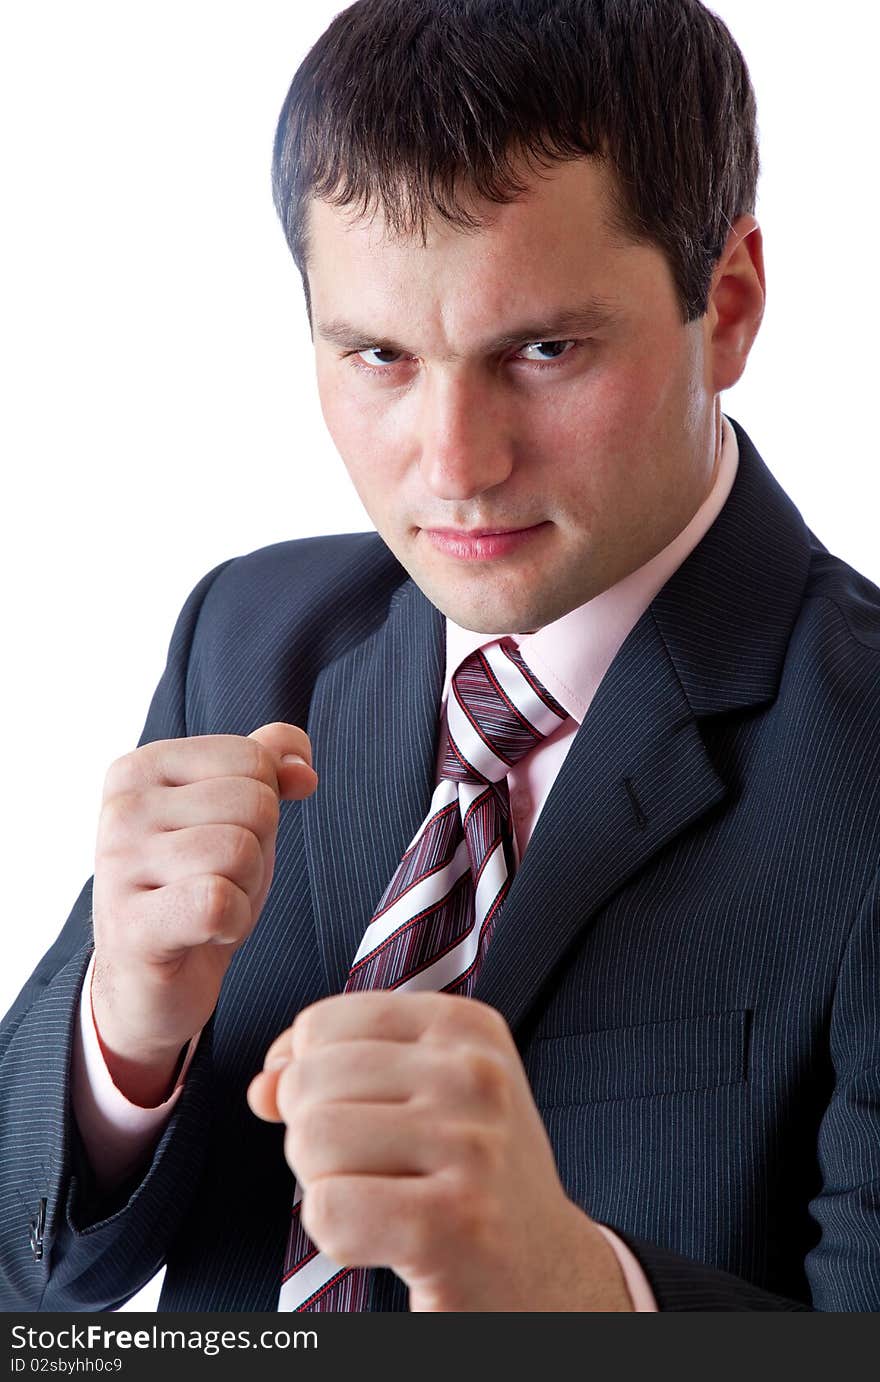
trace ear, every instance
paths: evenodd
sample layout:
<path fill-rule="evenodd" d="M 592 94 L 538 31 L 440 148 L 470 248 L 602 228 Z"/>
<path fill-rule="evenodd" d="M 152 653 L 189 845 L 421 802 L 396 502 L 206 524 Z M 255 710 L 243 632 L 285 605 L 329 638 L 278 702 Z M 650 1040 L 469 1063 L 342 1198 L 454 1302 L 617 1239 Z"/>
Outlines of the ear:
<path fill-rule="evenodd" d="M 741 377 L 762 320 L 765 300 L 765 282 L 762 232 L 754 215 L 743 215 L 733 223 L 723 251 L 714 272 L 704 324 L 706 335 L 706 361 L 711 374 L 710 387 L 714 394 L 731 388 Z"/>

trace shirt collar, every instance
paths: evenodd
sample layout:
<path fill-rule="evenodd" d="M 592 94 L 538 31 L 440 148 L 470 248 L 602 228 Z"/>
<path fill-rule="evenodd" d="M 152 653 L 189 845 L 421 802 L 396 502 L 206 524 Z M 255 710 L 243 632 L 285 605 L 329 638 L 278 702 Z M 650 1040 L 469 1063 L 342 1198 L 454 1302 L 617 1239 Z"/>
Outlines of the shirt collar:
<path fill-rule="evenodd" d="M 478 648 L 503 637 L 511 637 L 536 675 L 578 724 L 582 722 L 591 701 L 615 654 L 650 603 L 711 527 L 729 496 L 738 468 L 738 444 L 734 430 L 723 414 L 720 454 L 713 485 L 705 500 L 679 535 L 649 561 L 594 598 L 533 633 L 511 635 L 478 633 L 446 620 L 446 674 L 442 696 L 445 702 L 452 675 L 463 660 Z"/>

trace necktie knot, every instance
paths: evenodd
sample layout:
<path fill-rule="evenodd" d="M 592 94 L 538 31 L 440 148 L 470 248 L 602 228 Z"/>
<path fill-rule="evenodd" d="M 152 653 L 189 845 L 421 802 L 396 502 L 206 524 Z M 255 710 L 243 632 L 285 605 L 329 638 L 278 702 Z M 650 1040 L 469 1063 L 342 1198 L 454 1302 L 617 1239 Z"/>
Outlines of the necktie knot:
<path fill-rule="evenodd" d="M 463 661 L 452 677 L 447 704 L 446 731 L 440 770 L 442 777 L 473 783 L 500 782 L 514 765 L 564 722 L 568 714 L 530 669 L 511 640 L 504 639 L 482 647 Z"/>

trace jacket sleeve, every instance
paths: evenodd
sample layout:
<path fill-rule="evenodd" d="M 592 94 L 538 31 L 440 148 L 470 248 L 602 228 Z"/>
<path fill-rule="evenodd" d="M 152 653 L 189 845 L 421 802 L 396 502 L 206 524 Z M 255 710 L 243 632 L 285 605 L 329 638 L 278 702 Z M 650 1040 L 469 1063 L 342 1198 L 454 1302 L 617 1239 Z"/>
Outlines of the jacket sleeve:
<path fill-rule="evenodd" d="M 816 1154 L 823 1184 L 808 1208 L 817 1225 L 817 1241 L 806 1255 L 805 1268 L 811 1296 L 810 1305 L 772 1294 L 730 1274 L 710 1268 L 615 1229 L 640 1261 L 662 1311 L 789 1311 L 880 1312 L 880 870 L 867 890 L 849 937 L 838 976 L 829 1029 L 830 1054 L 834 1072 L 834 1089 L 820 1125 Z"/>
<path fill-rule="evenodd" d="M 62 930 L 24 986 L 0 1026 L 0 1309 L 7 1311 L 96 1311 L 112 1309 L 131 1297 L 160 1268 L 187 1209 L 200 1174 L 206 1141 L 203 1133 L 211 1111 L 212 1062 L 211 1051 L 212 1020 L 206 1026 L 178 1103 L 149 1161 L 108 1197 L 98 1195 L 71 1111 L 70 1078 L 73 1036 L 82 984 L 93 948 L 91 880 L 87 881 Z M 140 744 L 187 735 L 186 682 L 195 630 L 207 593 L 227 562 L 205 575 L 188 599 L 175 625 L 165 669 L 152 701 Z"/>

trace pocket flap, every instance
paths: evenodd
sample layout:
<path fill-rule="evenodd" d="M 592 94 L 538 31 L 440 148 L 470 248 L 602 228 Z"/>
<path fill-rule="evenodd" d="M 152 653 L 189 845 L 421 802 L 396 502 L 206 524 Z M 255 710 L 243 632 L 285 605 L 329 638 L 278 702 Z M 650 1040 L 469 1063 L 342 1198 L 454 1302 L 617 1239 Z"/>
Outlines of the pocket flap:
<path fill-rule="evenodd" d="M 548 1107 L 700 1089 L 744 1082 L 747 1078 L 749 1010 L 738 1010 L 555 1037 L 537 1038 L 527 1055 L 526 1066 L 537 1105 Z"/>

